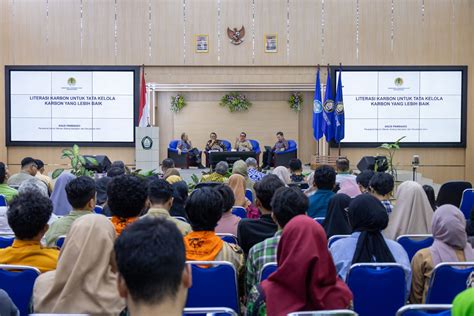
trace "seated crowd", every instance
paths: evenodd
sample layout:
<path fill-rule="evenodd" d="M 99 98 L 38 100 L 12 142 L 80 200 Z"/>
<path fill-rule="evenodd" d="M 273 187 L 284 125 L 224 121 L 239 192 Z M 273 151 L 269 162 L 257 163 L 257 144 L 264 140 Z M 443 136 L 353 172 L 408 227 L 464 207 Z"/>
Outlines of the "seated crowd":
<path fill-rule="evenodd" d="M 12 246 L 0 250 L 0 264 L 23 265 L 37 268 L 41 273 L 34 285 L 31 308 L 34 313 L 71 313 L 121 315 L 182 315 L 188 291 L 192 286 L 191 268 L 187 261 L 228 261 L 235 267 L 240 291 L 240 302 L 246 315 L 285 315 L 289 312 L 353 308 L 354 295 L 345 282 L 352 263 L 399 263 L 403 269 L 407 288 L 407 301 L 412 304 L 424 304 L 434 267 L 441 262 L 474 262 L 474 251 L 467 238 L 474 234 L 474 220 L 466 223 L 463 213 L 454 205 L 432 206 L 426 189 L 416 182 L 406 181 L 395 187 L 394 178 L 388 173 L 364 171 L 356 176 L 350 171 L 348 158 L 339 158 L 335 168 L 326 165 L 320 166 L 308 176 L 304 175 L 301 161 L 294 159 L 289 162 L 289 168 L 278 167 L 268 174 L 260 172 L 255 159 L 236 161 L 230 171 L 226 162 L 217 164 L 215 172 L 201 178 L 200 188 L 190 191 L 170 158 L 162 162 L 163 174 L 142 178 L 130 174 L 123 163 L 115 162 L 104 177 L 97 180 L 84 176 L 77 177 L 69 173 L 62 173 L 54 183 L 44 174 L 44 163 L 27 156 L 21 163 L 21 172 L 10 177 L 8 167 L 0 162 L 0 191 L 9 203 L 0 213 L 0 232 L 15 236 Z M 433 234 L 434 244 L 417 252 L 412 260 L 395 238 L 405 234 Z M 279 268 L 261 283 L 259 277 L 264 264 L 275 262 Z M 6 292 L 0 291 L 0 311 L 16 311 Z M 456 298 L 459 305 L 474 305 L 474 293 L 470 290 Z M 241 150 L 249 146 L 243 133 L 234 145 Z M 222 148 L 215 133 L 207 144 L 209 148 Z M 336 235 L 347 235 L 333 243 L 328 247 L 328 239 Z M 310 187 L 305 190 L 291 184 L 307 182 Z M 60 250 L 56 246 L 61 235 L 67 236 Z M 104 214 L 95 214 L 96 205 L 102 206 Z M 237 210 L 242 211 L 245 216 L 237 216 Z M 232 243 L 224 236 L 236 238 Z"/>

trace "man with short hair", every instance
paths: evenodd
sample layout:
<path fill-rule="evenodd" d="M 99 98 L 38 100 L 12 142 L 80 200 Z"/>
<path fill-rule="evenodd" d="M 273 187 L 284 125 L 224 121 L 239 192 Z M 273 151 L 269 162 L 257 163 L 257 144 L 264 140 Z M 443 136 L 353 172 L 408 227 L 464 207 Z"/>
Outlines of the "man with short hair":
<path fill-rule="evenodd" d="M 170 216 L 169 212 L 172 206 L 173 202 L 173 188 L 171 184 L 164 180 L 160 179 L 154 179 L 149 183 L 148 188 L 148 198 L 150 205 L 150 207 L 145 217 L 158 217 L 163 218 L 172 222 L 178 227 L 183 236 L 187 235 L 191 230 L 191 226 L 187 223 Z"/>
<path fill-rule="evenodd" d="M 318 189 L 313 195 L 309 197 L 309 206 L 307 214 L 312 218 L 321 217 L 325 217 L 328 209 L 329 201 L 335 194 L 333 190 L 335 186 L 336 173 L 333 167 L 326 165 L 322 165 L 317 168 L 314 173 L 314 186 Z"/>
<path fill-rule="evenodd" d="M 360 173 L 360 174 L 356 176 L 356 181 L 358 185 L 361 192 L 363 193 L 367 193 L 369 190 L 369 184 L 372 177 L 374 176 L 375 172 L 372 170 L 365 170 Z"/>
<path fill-rule="evenodd" d="M 273 166 L 273 159 L 276 151 L 277 152 L 284 151 L 288 149 L 289 145 L 288 141 L 284 138 L 284 133 L 280 131 L 276 133 L 277 141 L 273 147 L 271 148 L 268 146 L 265 147 L 265 151 L 263 154 L 263 167 L 264 169 L 268 169 Z"/>
<path fill-rule="evenodd" d="M 210 140 L 206 143 L 205 150 L 208 152 L 213 151 L 217 151 L 221 152 L 226 151 L 226 149 L 225 145 L 222 141 L 217 138 L 217 134 L 215 132 L 211 132 L 210 135 Z"/>
<path fill-rule="evenodd" d="M 253 182 L 257 182 L 261 181 L 266 174 L 262 173 L 263 172 L 258 171 L 258 165 L 256 159 L 252 157 L 248 157 L 250 158 L 247 158 L 245 162 L 246 162 L 248 169 L 248 175 L 251 181 L 252 180 Z"/>
<path fill-rule="evenodd" d="M 148 315 L 158 315 L 181 316 L 185 305 L 188 291 L 192 284 L 191 267 L 185 263 L 185 249 L 182 237 L 175 224 L 162 218 L 154 218 L 148 217 L 131 224 L 116 240 L 114 248 L 118 271 L 118 289 L 120 296 L 124 298 L 131 316 Z"/>
<path fill-rule="evenodd" d="M 9 186 L 19 187 L 23 182 L 36 176 L 38 170 L 36 160 L 30 157 L 25 157 L 21 162 L 21 170 L 20 172 L 13 175 L 9 178 L 7 182 Z"/>
<path fill-rule="evenodd" d="M 228 172 L 229 166 L 227 162 L 225 161 L 221 161 L 217 163 L 213 173 L 207 175 L 203 175 L 200 182 L 215 182 L 224 183 L 228 182 L 228 178 L 226 176 Z"/>
<path fill-rule="evenodd" d="M 7 213 L 8 222 L 15 235 L 15 239 L 12 246 L 0 250 L 0 264 L 21 265 L 36 267 L 42 272 L 52 271 L 56 269 L 59 253 L 58 249 L 44 248 L 41 244 L 41 240 L 48 228 L 48 221 L 51 216 L 53 208 L 52 203 L 49 198 L 45 197 L 35 191 L 21 194 L 14 198 Z"/>
<path fill-rule="evenodd" d="M 53 190 L 53 183 L 51 178 L 45 174 L 45 166 L 43 161 L 39 159 L 36 159 L 36 162 L 38 171 L 36 174 L 36 178 L 37 178 L 47 185 L 49 195 L 50 194 L 51 194 Z"/>
<path fill-rule="evenodd" d="M 377 172 L 371 179 L 369 185 L 370 190 L 371 194 L 381 201 L 387 212 L 389 215 L 393 210 L 393 206 L 390 200 L 392 192 L 394 188 L 394 180 L 393 176 L 387 173 L 381 172 Z"/>
<path fill-rule="evenodd" d="M 252 151 L 253 148 L 251 142 L 246 139 L 247 135 L 245 132 L 241 132 L 238 138 L 236 138 L 236 142 L 235 143 L 234 148 L 236 151 L 240 151 L 245 152 Z"/>
<path fill-rule="evenodd" d="M 336 161 L 336 174 L 337 172 L 336 179 L 336 183 L 341 183 L 343 180 L 348 179 L 355 180 L 356 176 L 352 174 L 351 170 L 350 169 L 350 161 L 346 158 L 348 157 L 339 157 Z"/>
<path fill-rule="evenodd" d="M 274 235 L 278 228 L 271 215 L 272 213 L 271 201 L 276 191 L 280 188 L 286 185 L 275 175 L 271 174 L 266 176 L 259 182 L 254 185 L 256 196 L 256 205 L 259 209 L 262 215 L 259 219 L 242 219 L 238 225 L 237 234 L 239 244 L 242 248 L 245 254 L 247 254 L 252 246 Z"/>
<path fill-rule="evenodd" d="M 18 191 L 15 189 L 8 186 L 7 181 L 10 175 L 9 173 L 8 166 L 2 162 L 0 162 L 0 194 L 4 195 L 6 199 L 7 203 L 10 203 L 15 196 L 18 195 Z"/>
<path fill-rule="evenodd" d="M 253 286 L 259 283 L 259 275 L 264 265 L 268 263 L 277 261 L 277 250 L 282 231 L 287 223 L 294 217 L 298 215 L 303 215 L 308 207 L 308 199 L 302 191 L 297 188 L 292 188 L 282 187 L 275 192 L 271 204 L 273 213 L 272 217 L 278 226 L 278 230 L 273 237 L 268 238 L 252 247 L 249 252 L 246 264 L 246 272 L 245 283 L 246 293 L 249 293 Z"/>
<path fill-rule="evenodd" d="M 96 188 L 94 180 L 91 178 L 86 176 L 82 176 L 74 179 L 66 185 L 65 189 L 68 201 L 71 205 L 73 209 L 68 215 L 60 218 L 53 223 L 51 225 L 45 236 L 46 244 L 49 247 L 54 247 L 58 238 L 63 235 L 67 235 L 74 221 L 80 217 L 92 213 L 96 204 Z"/>

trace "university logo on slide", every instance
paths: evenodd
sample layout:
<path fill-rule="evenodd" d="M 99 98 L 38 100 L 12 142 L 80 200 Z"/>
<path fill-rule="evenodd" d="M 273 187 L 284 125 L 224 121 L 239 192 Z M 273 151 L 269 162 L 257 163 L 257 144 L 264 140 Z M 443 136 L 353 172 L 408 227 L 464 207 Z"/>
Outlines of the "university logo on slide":
<path fill-rule="evenodd" d="M 397 77 L 396 79 L 395 77 L 394 84 L 398 87 L 402 86 L 404 82 L 402 78 L 401 77 Z"/>
<path fill-rule="evenodd" d="M 70 77 L 69 79 L 68 77 L 67 84 L 70 86 L 75 86 L 76 84 L 76 79 L 74 77 Z"/>
<path fill-rule="evenodd" d="M 322 106 L 320 101 L 318 100 L 314 100 L 313 103 L 313 112 L 316 113 L 321 113 L 322 111 Z"/>
<path fill-rule="evenodd" d="M 323 106 L 325 111 L 329 113 L 334 111 L 334 101 L 332 100 L 327 100 L 324 104 Z"/>

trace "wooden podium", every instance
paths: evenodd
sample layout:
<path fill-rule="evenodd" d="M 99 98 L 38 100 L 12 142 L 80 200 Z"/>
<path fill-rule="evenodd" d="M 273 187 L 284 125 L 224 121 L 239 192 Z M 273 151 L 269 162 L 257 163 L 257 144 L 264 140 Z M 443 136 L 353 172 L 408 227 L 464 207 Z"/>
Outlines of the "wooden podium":
<path fill-rule="evenodd" d="M 313 155 L 311 159 L 311 169 L 313 169 L 313 170 L 322 165 L 327 165 L 331 166 L 335 168 L 336 164 L 336 160 L 340 157 L 338 156 L 316 155 Z"/>

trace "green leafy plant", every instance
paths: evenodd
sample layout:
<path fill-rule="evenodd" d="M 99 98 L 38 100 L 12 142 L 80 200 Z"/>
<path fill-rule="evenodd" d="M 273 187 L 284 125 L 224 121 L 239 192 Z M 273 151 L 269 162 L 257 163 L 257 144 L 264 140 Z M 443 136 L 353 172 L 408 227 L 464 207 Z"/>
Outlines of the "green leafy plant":
<path fill-rule="evenodd" d="M 290 96 L 288 102 L 290 104 L 290 108 L 294 111 L 296 112 L 300 112 L 302 110 L 303 102 L 303 98 L 301 93 L 299 92 L 293 92 Z"/>
<path fill-rule="evenodd" d="M 230 112 L 240 112 L 247 111 L 252 105 L 252 103 L 243 95 L 237 92 L 232 92 L 230 93 L 225 95 L 221 98 L 220 105 L 228 108 Z"/>
<path fill-rule="evenodd" d="M 188 183 L 188 190 L 191 191 L 195 189 L 196 185 L 200 182 L 198 176 L 196 174 L 192 174 L 191 177 L 192 182 Z"/>
<path fill-rule="evenodd" d="M 396 153 L 400 148 L 400 142 L 407 136 L 403 136 L 397 140 L 393 143 L 385 143 L 378 147 L 379 148 L 385 150 L 387 154 L 388 171 L 392 174 L 392 176 L 396 177 L 397 171 L 396 173 L 396 169 L 394 166 L 394 157 Z"/>
<path fill-rule="evenodd" d="M 75 144 L 71 149 L 63 149 L 62 151 L 61 160 L 66 158 L 70 160 L 71 169 L 71 173 L 77 176 L 93 176 L 93 171 L 87 170 L 85 166 L 88 162 L 96 167 L 99 164 L 95 158 L 87 157 L 82 156 L 79 152 L 79 146 Z M 66 170 L 64 168 L 60 168 L 53 171 L 52 176 L 53 179 L 57 178 L 57 177 Z"/>
<path fill-rule="evenodd" d="M 170 108 L 172 112 L 177 113 L 178 113 L 186 106 L 186 102 L 185 101 L 184 96 L 177 94 L 179 95 L 173 96 L 171 98 L 171 104 Z"/>
<path fill-rule="evenodd" d="M 151 177 L 155 175 L 156 175 L 156 169 L 148 170 L 136 169 L 130 173 L 131 175 L 136 176 L 140 178 L 146 178 Z"/>

